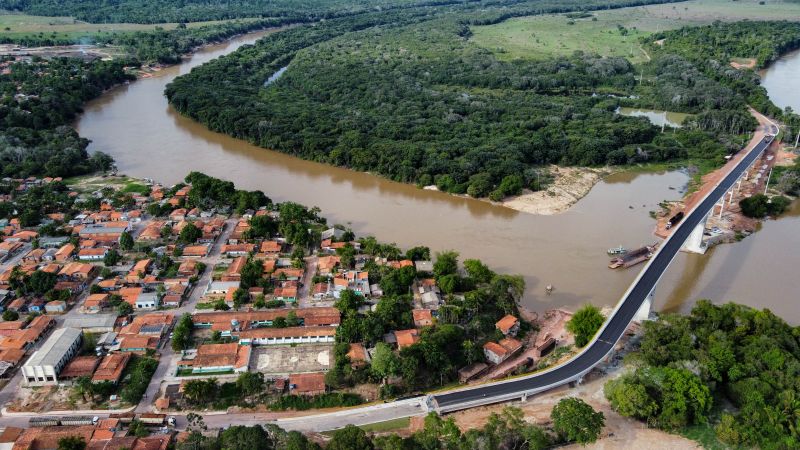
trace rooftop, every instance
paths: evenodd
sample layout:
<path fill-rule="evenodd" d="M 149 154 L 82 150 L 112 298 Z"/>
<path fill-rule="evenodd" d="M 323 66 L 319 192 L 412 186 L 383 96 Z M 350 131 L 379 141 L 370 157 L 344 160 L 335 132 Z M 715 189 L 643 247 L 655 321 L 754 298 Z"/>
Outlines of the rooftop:
<path fill-rule="evenodd" d="M 74 342 L 82 338 L 82 333 L 79 329 L 71 328 L 59 328 L 46 341 L 39 350 L 35 352 L 31 358 L 26 362 L 25 366 L 31 367 L 38 366 L 54 366 L 59 363 L 61 359 Z"/>

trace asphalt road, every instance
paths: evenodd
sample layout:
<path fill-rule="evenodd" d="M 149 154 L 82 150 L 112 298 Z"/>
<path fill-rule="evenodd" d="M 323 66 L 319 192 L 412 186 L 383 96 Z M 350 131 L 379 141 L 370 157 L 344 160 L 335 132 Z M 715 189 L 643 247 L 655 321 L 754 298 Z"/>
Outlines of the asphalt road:
<path fill-rule="evenodd" d="M 719 199 L 735 184 L 738 179 L 772 142 L 772 136 L 767 136 L 761 140 L 695 208 L 691 213 L 687 215 L 670 237 L 664 242 L 634 283 L 593 341 L 575 358 L 566 363 L 551 370 L 519 379 L 445 393 L 432 396 L 438 411 L 447 412 L 485 404 L 489 404 L 509 400 L 509 396 L 537 393 L 578 379 L 592 369 L 606 357 L 623 334 L 643 303 L 656 286 L 659 280 L 694 228 L 704 220 Z"/>

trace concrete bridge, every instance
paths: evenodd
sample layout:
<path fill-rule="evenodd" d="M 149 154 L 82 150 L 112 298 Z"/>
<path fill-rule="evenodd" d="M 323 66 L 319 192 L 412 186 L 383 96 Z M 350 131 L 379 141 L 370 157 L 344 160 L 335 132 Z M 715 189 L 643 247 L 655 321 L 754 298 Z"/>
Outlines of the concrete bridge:
<path fill-rule="evenodd" d="M 481 385 L 427 396 L 425 402 L 427 409 L 443 413 L 489 404 L 520 399 L 525 400 L 527 396 L 539 393 L 555 387 L 579 380 L 609 355 L 632 321 L 647 319 L 651 308 L 653 294 L 660 279 L 674 258 L 681 249 L 692 252 L 705 253 L 703 235 L 706 222 L 716 207 L 724 208 L 726 198 L 729 203 L 732 199 L 732 192 L 740 187 L 742 181 L 764 151 L 772 142 L 778 131 L 776 125 L 767 125 L 767 134 L 737 162 L 724 178 L 691 209 L 651 258 L 616 306 L 604 324 L 589 344 L 575 357 L 563 364 L 544 371 L 520 378 Z"/>

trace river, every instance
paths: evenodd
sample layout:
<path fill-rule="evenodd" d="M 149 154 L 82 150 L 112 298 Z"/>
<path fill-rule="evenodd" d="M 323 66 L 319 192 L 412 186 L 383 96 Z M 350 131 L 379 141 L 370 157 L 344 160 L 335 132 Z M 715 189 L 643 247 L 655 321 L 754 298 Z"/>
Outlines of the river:
<path fill-rule="evenodd" d="M 528 285 L 523 303 L 535 312 L 558 306 L 573 308 L 585 303 L 613 307 L 641 267 L 623 271 L 608 270 L 606 249 L 622 244 L 628 248 L 654 242 L 651 210 L 657 210 L 659 201 L 680 199 L 689 177 L 681 172 L 653 173 L 620 173 L 607 177 L 566 213 L 554 216 L 533 216 L 480 201 L 420 189 L 367 174 L 305 161 L 280 153 L 266 150 L 214 132 L 175 113 L 162 94 L 167 83 L 196 66 L 256 40 L 265 33 L 256 33 L 202 49 L 182 64 L 162 70 L 158 75 L 116 88 L 87 105 L 76 126 L 81 135 L 92 140 L 90 151 L 101 150 L 115 157 L 121 173 L 139 177 L 149 177 L 169 185 L 179 181 L 193 169 L 234 181 L 238 187 L 262 190 L 277 202 L 289 200 L 321 208 L 332 223 L 346 224 L 359 234 L 371 234 L 405 248 L 416 245 L 428 245 L 434 250 L 458 249 L 463 258 L 479 258 L 500 272 L 523 274 Z M 685 310 L 700 296 L 770 308 L 794 322 L 800 321 L 800 309 L 783 300 L 800 298 L 800 283 L 785 285 L 773 282 L 780 268 L 788 269 L 800 242 L 786 243 L 800 219 L 800 211 L 796 207 L 791 218 L 765 224 L 762 231 L 740 243 L 718 247 L 705 256 L 679 255 L 656 292 L 656 309 Z M 544 293 L 548 283 L 556 288 L 551 295 Z"/>

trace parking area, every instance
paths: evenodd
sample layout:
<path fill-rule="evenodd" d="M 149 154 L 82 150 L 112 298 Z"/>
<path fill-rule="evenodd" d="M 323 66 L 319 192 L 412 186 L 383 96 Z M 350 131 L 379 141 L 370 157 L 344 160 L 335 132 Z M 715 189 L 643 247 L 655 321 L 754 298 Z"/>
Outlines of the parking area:
<path fill-rule="evenodd" d="M 333 344 L 302 344 L 297 346 L 285 345 L 276 345 L 260 346 L 253 349 L 254 355 L 250 367 L 266 375 L 286 375 L 291 373 L 314 372 L 325 371 L 331 368 L 333 361 Z"/>

